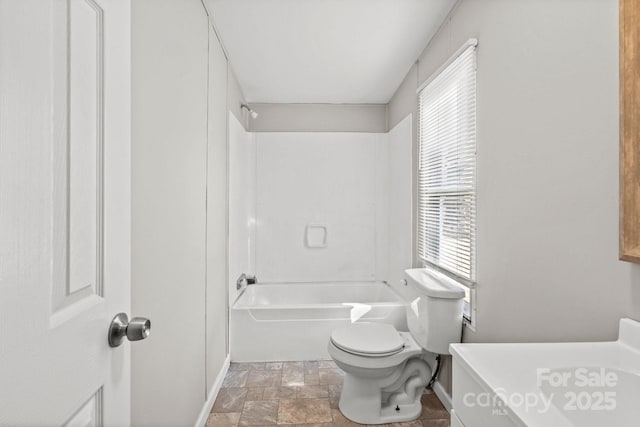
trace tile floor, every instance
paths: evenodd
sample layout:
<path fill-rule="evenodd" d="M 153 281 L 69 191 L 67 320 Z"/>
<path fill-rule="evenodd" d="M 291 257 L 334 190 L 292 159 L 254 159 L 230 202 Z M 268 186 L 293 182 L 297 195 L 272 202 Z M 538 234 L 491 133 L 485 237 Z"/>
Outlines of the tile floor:
<path fill-rule="evenodd" d="M 259 363 L 232 363 L 207 421 L 206 427 L 266 426 L 281 425 L 300 427 L 339 427 L 360 426 L 345 418 L 338 409 L 338 405 L 344 373 L 330 360 L 318 361 Z M 420 419 L 410 422 L 393 424 L 392 427 L 449 427 L 449 414 L 434 394 L 424 394 L 422 398 L 423 411 Z"/>

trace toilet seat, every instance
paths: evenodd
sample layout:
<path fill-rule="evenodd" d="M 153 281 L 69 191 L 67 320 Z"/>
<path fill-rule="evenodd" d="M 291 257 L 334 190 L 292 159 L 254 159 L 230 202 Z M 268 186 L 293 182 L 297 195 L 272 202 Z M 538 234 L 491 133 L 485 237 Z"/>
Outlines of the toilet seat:
<path fill-rule="evenodd" d="M 346 352 L 356 355 L 366 357 L 387 357 L 401 352 L 405 346 L 405 341 L 397 330 L 390 324 L 361 322 L 352 324 L 346 327 L 335 330 L 331 335 L 330 341 L 338 348 Z"/>

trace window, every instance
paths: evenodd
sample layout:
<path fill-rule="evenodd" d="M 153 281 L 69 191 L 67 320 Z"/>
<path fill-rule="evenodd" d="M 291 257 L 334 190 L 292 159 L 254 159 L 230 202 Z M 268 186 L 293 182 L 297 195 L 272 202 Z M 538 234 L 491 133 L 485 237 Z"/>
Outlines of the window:
<path fill-rule="evenodd" d="M 476 181 L 476 40 L 470 40 L 456 55 L 419 89 L 419 113 L 418 130 L 419 134 L 418 219 L 418 256 L 426 263 L 448 274 L 469 287 L 475 282 Z M 469 303 L 470 292 L 466 292 Z"/>

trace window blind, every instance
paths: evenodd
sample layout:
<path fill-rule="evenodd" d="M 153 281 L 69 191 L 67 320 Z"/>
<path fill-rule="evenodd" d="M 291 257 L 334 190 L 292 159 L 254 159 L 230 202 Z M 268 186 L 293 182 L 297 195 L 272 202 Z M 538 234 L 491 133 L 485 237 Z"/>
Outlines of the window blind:
<path fill-rule="evenodd" d="M 418 255 L 423 260 L 470 282 L 475 282 L 476 183 L 476 44 L 469 43 L 450 63 L 436 73 L 419 92 L 419 158 Z"/>

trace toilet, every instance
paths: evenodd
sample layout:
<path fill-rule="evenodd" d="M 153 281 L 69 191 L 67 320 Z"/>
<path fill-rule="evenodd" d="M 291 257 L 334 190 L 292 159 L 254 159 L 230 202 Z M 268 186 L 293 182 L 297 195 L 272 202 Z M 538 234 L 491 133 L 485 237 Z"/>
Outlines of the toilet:
<path fill-rule="evenodd" d="M 462 329 L 464 288 L 441 274 L 436 277 L 425 269 L 405 269 L 406 313 L 409 332 L 397 331 L 391 324 L 360 322 L 333 331 L 328 346 L 328 352 L 335 362 L 345 373 L 339 408 L 345 417 L 359 424 L 382 424 L 415 420 L 421 415 L 421 395 L 433 375 L 437 354 L 449 354 L 448 349 L 450 343 L 460 342 Z"/>

